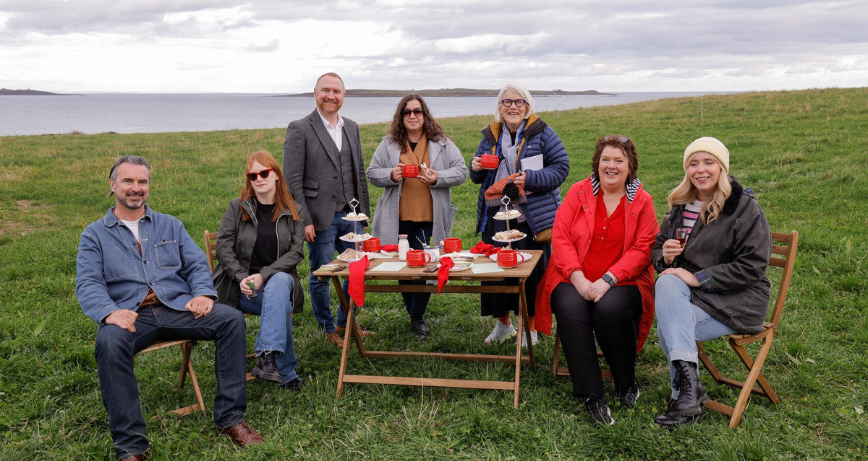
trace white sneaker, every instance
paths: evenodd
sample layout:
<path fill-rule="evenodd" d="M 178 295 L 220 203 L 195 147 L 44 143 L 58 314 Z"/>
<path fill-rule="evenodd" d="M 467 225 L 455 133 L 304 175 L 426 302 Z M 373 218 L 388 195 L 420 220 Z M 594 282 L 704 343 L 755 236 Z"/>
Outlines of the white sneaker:
<path fill-rule="evenodd" d="M 494 342 L 502 343 L 508 339 L 516 335 L 517 333 L 516 329 L 511 325 L 506 325 L 499 321 L 496 321 L 495 327 L 485 340 L 485 344 L 488 345 L 492 344 Z"/>
<path fill-rule="evenodd" d="M 534 331 L 531 331 L 531 343 L 535 346 L 538 342 L 538 332 Z M 523 334 L 521 335 L 522 345 L 523 348 L 527 348 L 526 334 L 523 330 Z"/>

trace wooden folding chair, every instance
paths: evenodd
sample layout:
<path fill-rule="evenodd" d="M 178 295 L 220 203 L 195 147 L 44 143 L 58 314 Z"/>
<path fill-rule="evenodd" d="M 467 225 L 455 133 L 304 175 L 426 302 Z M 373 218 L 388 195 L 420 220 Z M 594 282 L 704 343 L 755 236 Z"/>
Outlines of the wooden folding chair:
<path fill-rule="evenodd" d="M 568 367 L 562 367 L 559 365 L 560 343 L 559 331 L 556 330 L 553 359 L 553 378 L 556 379 L 560 376 L 571 376 Z M 607 370 L 602 370 L 602 377 L 605 378 L 612 379 L 611 371 Z M 601 351 L 597 351 L 597 358 L 603 358 L 603 354 Z"/>
<path fill-rule="evenodd" d="M 212 233 L 207 230 L 204 230 L 204 240 L 206 251 L 205 251 L 207 259 L 211 272 L 213 273 L 215 266 L 218 262 L 216 256 L 216 246 L 218 233 Z M 246 380 L 252 380 L 256 379 L 251 373 L 247 373 Z M 255 358 L 257 354 L 253 353 L 246 354 L 247 359 Z M 248 317 L 252 315 L 245 312 L 244 316 Z"/>
<path fill-rule="evenodd" d="M 190 357 L 193 348 L 196 344 L 196 340 L 175 340 L 171 341 L 160 341 L 155 343 L 136 354 L 136 356 L 157 350 L 174 346 L 179 346 L 182 354 L 182 362 L 177 387 L 173 390 L 177 392 L 183 387 L 188 374 L 198 403 L 193 405 L 174 410 L 171 412 L 183 416 L 199 411 L 205 416 L 206 412 L 202 395 Z"/>
<path fill-rule="evenodd" d="M 797 231 L 792 231 L 788 234 L 772 233 L 773 246 L 770 266 L 781 267 L 783 271 L 777 295 L 769 322 L 764 322 L 764 330 L 757 334 L 738 334 L 728 335 L 730 345 L 749 372 L 744 383 L 723 376 L 713 363 L 703 348 L 703 342 L 697 342 L 699 358 L 712 376 L 718 383 L 741 389 L 741 391 L 734 408 L 712 400 L 704 406 L 732 417 L 728 427 L 733 428 L 739 424 L 751 393 L 766 397 L 773 403 L 778 403 L 780 399 L 766 379 L 761 370 L 769 352 L 780 321 L 793 271 L 799 235 Z M 755 359 L 751 358 L 744 346 L 759 341 L 761 343 Z M 754 386 L 758 383 L 759 387 Z"/>

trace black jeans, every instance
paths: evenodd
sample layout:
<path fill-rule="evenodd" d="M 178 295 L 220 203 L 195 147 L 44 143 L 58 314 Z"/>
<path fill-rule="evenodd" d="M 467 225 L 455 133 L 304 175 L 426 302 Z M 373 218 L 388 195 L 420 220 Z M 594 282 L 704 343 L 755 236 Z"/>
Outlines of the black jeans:
<path fill-rule="evenodd" d="M 616 388 L 631 387 L 635 382 L 635 366 L 637 335 L 634 321 L 641 314 L 642 308 L 640 291 L 636 285 L 614 286 L 597 303 L 586 301 L 569 282 L 561 282 L 551 294 L 552 312 L 556 315 L 558 329 L 573 384 L 573 395 L 583 397 L 589 394 L 603 395 L 603 381 L 596 350 L 595 337 L 611 370 Z"/>
<path fill-rule="evenodd" d="M 407 234 L 411 249 L 422 250 L 423 246 L 422 242 L 429 244 L 433 228 L 433 222 L 423 222 L 407 221 L 401 220 L 399 223 L 399 234 Z M 412 319 L 421 320 L 425 314 L 431 293 L 401 293 L 404 302 L 405 308 Z M 398 281 L 399 285 L 424 285 L 426 281 Z"/>

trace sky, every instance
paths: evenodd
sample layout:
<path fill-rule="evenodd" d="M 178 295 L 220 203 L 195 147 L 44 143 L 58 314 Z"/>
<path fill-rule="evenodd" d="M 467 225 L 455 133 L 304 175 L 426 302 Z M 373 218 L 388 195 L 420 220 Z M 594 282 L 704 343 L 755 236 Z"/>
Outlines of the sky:
<path fill-rule="evenodd" d="M 339 72 L 349 89 L 499 88 L 514 80 L 533 90 L 596 90 L 606 92 L 684 91 L 753 91 L 868 86 L 868 4 L 865 0 L 823 1 L 732 0 L 728 1 L 542 1 L 378 0 L 374 1 L 282 0 L 0 0 L 0 87 L 61 92 L 228 93 L 292 93 L 312 91 L 317 76 L 330 71 Z"/>

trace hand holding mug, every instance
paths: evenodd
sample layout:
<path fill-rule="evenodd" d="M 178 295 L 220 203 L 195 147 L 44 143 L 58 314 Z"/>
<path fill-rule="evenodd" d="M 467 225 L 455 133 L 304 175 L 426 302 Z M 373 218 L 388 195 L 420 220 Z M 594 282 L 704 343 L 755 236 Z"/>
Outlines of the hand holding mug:
<path fill-rule="evenodd" d="M 401 182 L 403 179 L 403 170 L 404 164 L 400 163 L 399 163 L 392 169 L 391 174 L 391 180 L 394 182 Z"/>

